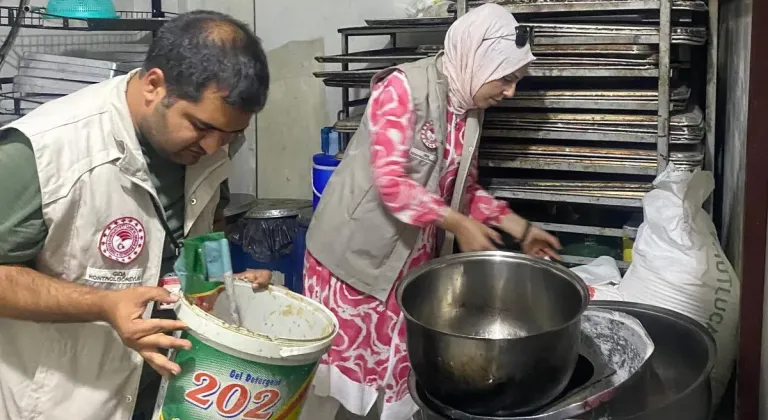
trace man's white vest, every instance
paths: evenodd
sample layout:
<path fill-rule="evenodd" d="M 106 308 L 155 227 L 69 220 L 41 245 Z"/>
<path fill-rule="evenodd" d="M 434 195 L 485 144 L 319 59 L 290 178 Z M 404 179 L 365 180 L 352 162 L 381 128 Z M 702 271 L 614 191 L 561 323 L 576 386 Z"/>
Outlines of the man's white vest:
<path fill-rule="evenodd" d="M 44 105 L 9 126 L 19 130 L 29 137 L 34 150 L 42 195 L 43 214 L 49 233 L 37 262 L 37 270 L 50 276 L 98 288 L 115 290 L 144 285 L 158 285 L 165 233 L 151 201 L 158 199 L 151 182 L 126 101 L 126 87 L 134 72 L 89 87 Z M 50 324 L 0 319 L 0 420 L 128 420 L 132 414 L 143 361 L 136 352 L 125 347 L 113 329 L 103 323 Z M 185 186 L 186 201 L 184 230 L 188 236 L 210 231 L 219 197 L 219 187 L 228 175 L 230 164 L 226 150 L 222 149 L 187 168 Z"/>

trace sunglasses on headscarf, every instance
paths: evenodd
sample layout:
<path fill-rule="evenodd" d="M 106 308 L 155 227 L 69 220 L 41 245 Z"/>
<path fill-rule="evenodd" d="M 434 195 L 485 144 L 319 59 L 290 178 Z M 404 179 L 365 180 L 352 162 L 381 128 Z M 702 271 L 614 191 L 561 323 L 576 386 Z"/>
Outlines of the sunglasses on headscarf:
<path fill-rule="evenodd" d="M 534 35 L 533 27 L 524 25 L 518 25 L 516 28 L 515 39 L 516 47 L 521 48 L 529 44 L 533 45 L 533 41 Z M 502 35 L 502 36 L 487 38 L 483 38 L 484 41 L 503 38 L 509 38 L 511 35 Z"/>

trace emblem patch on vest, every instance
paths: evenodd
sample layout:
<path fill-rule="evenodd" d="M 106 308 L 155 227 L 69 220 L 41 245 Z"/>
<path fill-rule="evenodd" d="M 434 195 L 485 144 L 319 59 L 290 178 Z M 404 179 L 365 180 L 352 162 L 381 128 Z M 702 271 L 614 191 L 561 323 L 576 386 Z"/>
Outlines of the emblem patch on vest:
<path fill-rule="evenodd" d="M 118 262 L 127 264 L 133 261 L 139 256 L 145 245 L 145 231 L 143 225 L 136 219 L 132 217 L 124 217 L 112 221 L 102 232 L 99 243 L 99 247 L 102 255 L 110 259 Z"/>
<path fill-rule="evenodd" d="M 430 149 L 435 149 L 438 144 L 437 137 L 435 133 L 435 129 L 433 121 L 426 121 L 420 130 L 420 137 L 425 146 Z"/>

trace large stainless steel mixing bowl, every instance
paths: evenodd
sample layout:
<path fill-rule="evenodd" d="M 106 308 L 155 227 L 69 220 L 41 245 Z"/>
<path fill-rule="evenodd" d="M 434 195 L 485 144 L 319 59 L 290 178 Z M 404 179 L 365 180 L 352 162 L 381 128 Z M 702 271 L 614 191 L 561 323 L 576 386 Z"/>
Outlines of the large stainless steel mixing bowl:
<path fill-rule="evenodd" d="M 655 344 L 654 353 L 642 369 L 631 378 L 610 401 L 581 419 L 643 420 L 696 420 L 709 419 L 711 414 L 711 389 L 710 376 L 716 357 L 715 341 L 707 329 L 693 319 L 673 311 L 654 306 L 627 302 L 595 301 L 589 306 L 614 310 L 631 315 L 641 322 Z"/>
<path fill-rule="evenodd" d="M 555 398 L 566 386 L 577 361 L 580 335 L 580 319 L 589 302 L 587 287 L 576 274 L 556 263 L 503 251 L 459 254 L 435 260 L 409 273 L 396 289 L 397 300 L 406 318 L 407 346 L 413 370 L 419 382 L 430 396 L 452 407 L 468 413 L 483 415 L 510 415 L 533 411 Z"/>

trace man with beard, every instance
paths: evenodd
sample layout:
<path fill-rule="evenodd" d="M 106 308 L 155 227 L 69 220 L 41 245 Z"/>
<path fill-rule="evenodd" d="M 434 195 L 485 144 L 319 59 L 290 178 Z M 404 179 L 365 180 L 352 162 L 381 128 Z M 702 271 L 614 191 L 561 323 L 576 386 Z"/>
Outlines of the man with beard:
<path fill-rule="evenodd" d="M 218 12 L 198 11 L 179 16 L 162 27 L 152 43 L 142 68 L 87 88 L 46 104 L 0 131 L 0 313 L 0 420 L 46 419 L 127 420 L 133 413 L 143 361 L 162 375 L 178 374 L 180 367 L 165 357 L 164 348 L 189 348 L 191 343 L 163 333 L 186 328 L 180 320 L 148 318 L 152 302 L 172 303 L 174 298 L 158 284 L 160 276 L 171 271 L 181 239 L 209 232 L 222 205 L 222 187 L 230 171 L 229 144 L 239 138 L 266 101 L 269 79 L 266 57 L 258 38 L 242 23 Z M 262 284 L 269 282 L 269 272 L 255 271 L 244 274 L 251 282 Z"/>

